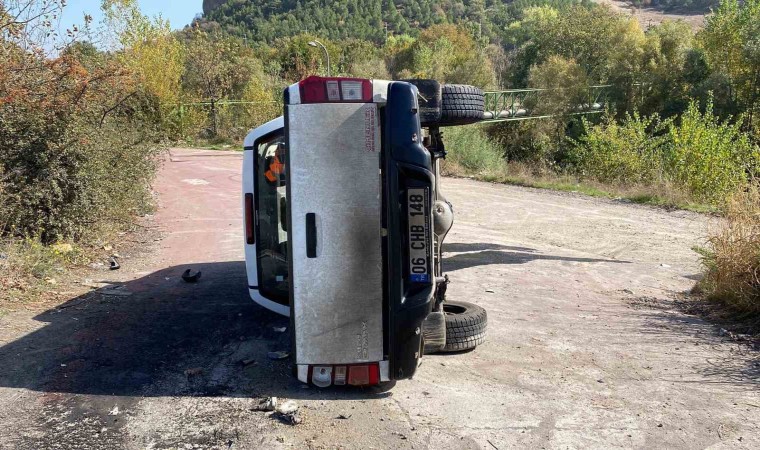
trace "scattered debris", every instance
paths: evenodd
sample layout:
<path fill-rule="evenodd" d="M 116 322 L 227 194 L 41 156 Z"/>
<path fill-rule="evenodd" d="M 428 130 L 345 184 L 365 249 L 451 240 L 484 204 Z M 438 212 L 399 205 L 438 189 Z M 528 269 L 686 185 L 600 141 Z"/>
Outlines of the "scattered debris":
<path fill-rule="evenodd" d="M 288 400 L 276 406 L 276 412 L 282 415 L 290 415 L 294 414 L 298 411 L 299 407 L 297 403 L 292 400 Z"/>
<path fill-rule="evenodd" d="M 191 269 L 187 269 L 182 275 L 183 282 L 184 281 L 188 283 L 197 283 L 200 279 L 202 275 L 202 271 L 198 271 L 194 273 Z"/>
<path fill-rule="evenodd" d="M 184 374 L 188 377 L 188 378 L 193 377 L 200 375 L 204 372 L 203 368 L 198 367 L 196 368 L 192 368 L 185 370 Z"/>
<path fill-rule="evenodd" d="M 287 414 L 283 414 L 277 413 L 276 416 L 280 421 L 288 425 L 296 426 L 304 421 L 301 418 L 297 413 Z"/>
<path fill-rule="evenodd" d="M 287 327 L 273 327 L 274 331 L 278 333 L 283 333 L 287 331 Z"/>
<path fill-rule="evenodd" d="M 115 270 L 119 270 L 121 267 L 120 265 L 116 260 L 114 257 L 110 258 L 110 270 L 115 271 Z"/>
<path fill-rule="evenodd" d="M 290 354 L 288 352 L 282 351 L 277 351 L 273 352 L 269 352 L 268 354 L 268 358 L 272 360 L 283 360 L 289 358 Z"/>
<path fill-rule="evenodd" d="M 352 416 L 353 415 L 349 415 L 339 414 L 341 415 L 337 416 L 337 419 L 342 420 L 347 420 L 351 418 Z"/>
<path fill-rule="evenodd" d="M 113 246 L 109 244 L 107 244 L 103 246 L 103 250 L 109 252 L 113 250 Z"/>
<path fill-rule="evenodd" d="M 113 409 L 107 414 L 110 416 L 115 416 L 119 415 L 120 411 L 118 407 L 118 405 L 115 405 Z"/>
<path fill-rule="evenodd" d="M 661 263 L 663 264 L 660 264 L 661 267 L 666 268 L 670 268 L 671 266 L 667 264 Z"/>
<path fill-rule="evenodd" d="M 488 289 L 484 292 L 489 293 L 493 293 L 491 294 L 495 293 L 495 291 L 491 289 Z"/>
<path fill-rule="evenodd" d="M 497 446 L 496 446 L 489 440 L 487 440 L 487 441 L 494 449 L 499 450 Z"/>
<path fill-rule="evenodd" d="M 278 397 L 270 397 L 260 401 L 258 405 L 251 410 L 255 411 L 275 411 L 278 403 Z"/>
<path fill-rule="evenodd" d="M 254 359 L 245 359 L 240 361 L 240 363 L 245 367 L 252 365 L 257 365 L 257 361 Z"/>
<path fill-rule="evenodd" d="M 622 292 L 629 295 L 633 295 L 635 293 L 632 290 L 628 289 L 623 289 Z"/>
<path fill-rule="evenodd" d="M 302 418 L 298 416 L 299 405 L 294 400 L 288 400 L 281 403 L 279 402 L 277 397 L 270 397 L 260 401 L 260 403 L 251 410 L 258 411 L 267 412 L 281 422 L 290 425 L 297 425 L 302 423 Z"/>

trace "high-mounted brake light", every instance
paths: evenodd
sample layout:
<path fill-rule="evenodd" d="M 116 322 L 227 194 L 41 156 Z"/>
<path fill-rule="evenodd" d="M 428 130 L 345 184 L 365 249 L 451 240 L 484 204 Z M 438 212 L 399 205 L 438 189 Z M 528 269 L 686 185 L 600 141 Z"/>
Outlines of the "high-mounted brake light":
<path fill-rule="evenodd" d="M 371 102 L 373 95 L 371 81 L 366 79 L 346 78 L 326 78 L 314 76 L 302 80 L 299 84 L 301 92 L 301 103 L 317 103 L 342 102 L 346 103 L 363 102 Z"/>
<path fill-rule="evenodd" d="M 253 194 L 247 193 L 244 200 L 245 206 L 245 221 L 246 241 L 249 246 L 255 244 L 254 221 L 254 207 Z"/>

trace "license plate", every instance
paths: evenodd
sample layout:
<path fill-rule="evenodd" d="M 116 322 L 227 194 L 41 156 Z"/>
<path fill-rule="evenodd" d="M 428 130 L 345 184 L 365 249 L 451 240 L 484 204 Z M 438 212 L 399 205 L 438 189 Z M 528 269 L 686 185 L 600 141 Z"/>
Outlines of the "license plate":
<path fill-rule="evenodd" d="M 430 208 L 428 200 L 428 189 L 422 189 L 409 189 L 407 193 L 408 195 L 408 213 L 409 237 L 410 281 L 416 283 L 430 283 L 429 265 L 430 235 Z"/>

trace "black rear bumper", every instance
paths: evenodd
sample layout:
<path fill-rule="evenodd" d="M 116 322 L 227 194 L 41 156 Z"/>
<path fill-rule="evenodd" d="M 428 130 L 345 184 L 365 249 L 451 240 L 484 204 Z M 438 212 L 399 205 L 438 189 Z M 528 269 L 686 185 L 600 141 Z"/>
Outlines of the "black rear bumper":
<path fill-rule="evenodd" d="M 435 186 L 431 156 L 422 144 L 422 136 L 416 87 L 406 82 L 394 82 L 389 85 L 388 98 L 384 118 L 383 154 L 385 226 L 388 231 L 385 241 L 385 297 L 387 302 L 385 326 L 385 347 L 390 363 L 390 378 L 396 380 L 410 378 L 415 374 L 422 354 L 422 323 L 432 310 L 434 289 L 432 235 L 432 224 L 428 221 L 427 231 L 431 243 L 428 247 L 428 265 L 430 276 L 428 282 L 413 282 L 410 277 L 409 258 L 409 229 L 407 210 L 407 189 L 426 189 L 427 205 L 433 204 Z"/>

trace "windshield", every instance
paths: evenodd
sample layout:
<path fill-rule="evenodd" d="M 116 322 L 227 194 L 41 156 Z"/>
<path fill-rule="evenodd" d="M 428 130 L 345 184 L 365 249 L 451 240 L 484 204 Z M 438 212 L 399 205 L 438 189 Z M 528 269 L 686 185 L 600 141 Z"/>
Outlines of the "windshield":
<path fill-rule="evenodd" d="M 287 256 L 287 197 L 286 193 L 287 177 L 286 170 L 287 154 L 283 134 L 281 130 L 274 134 L 263 138 L 256 143 L 256 185 L 258 221 L 257 234 L 257 253 L 259 277 L 259 286 L 261 294 L 269 299 L 282 304 L 289 304 L 289 282 Z"/>

